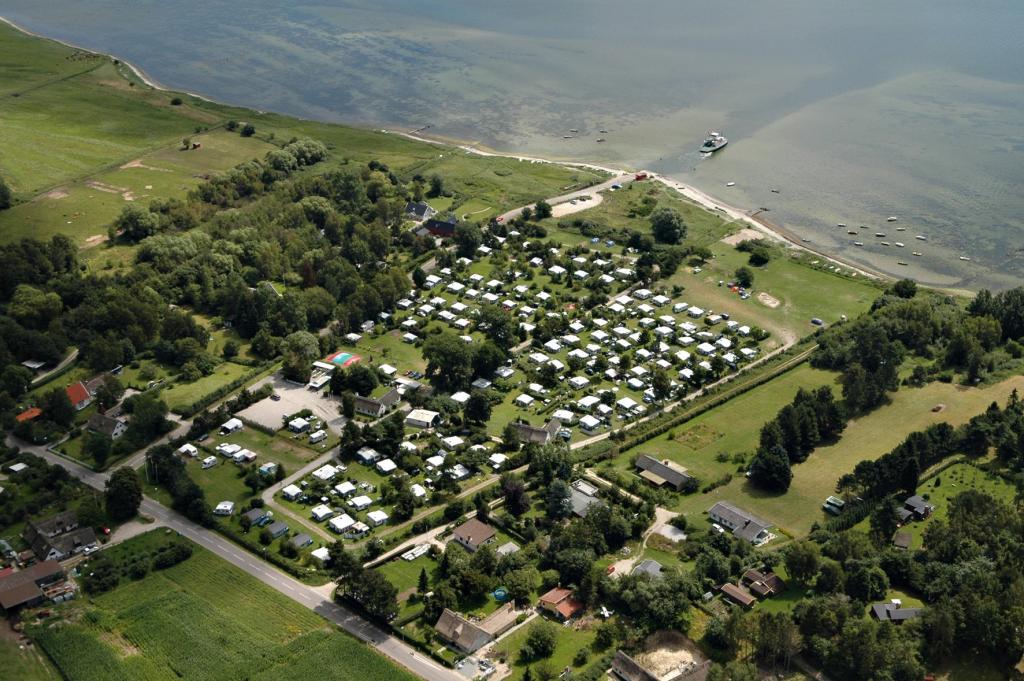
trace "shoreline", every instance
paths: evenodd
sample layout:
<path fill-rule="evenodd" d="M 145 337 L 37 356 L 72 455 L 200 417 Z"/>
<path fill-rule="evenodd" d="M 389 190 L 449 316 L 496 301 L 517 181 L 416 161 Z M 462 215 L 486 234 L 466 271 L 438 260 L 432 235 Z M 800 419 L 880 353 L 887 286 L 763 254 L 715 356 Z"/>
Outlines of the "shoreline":
<path fill-rule="evenodd" d="M 877 281 L 895 280 L 894 276 L 859 265 L 855 265 L 835 255 L 806 246 L 782 227 L 757 216 L 757 212 L 747 211 L 718 200 L 699 188 L 657 173 L 646 171 L 650 179 L 660 182 L 708 211 L 723 214 L 735 221 L 745 223 L 775 242 L 819 256 L 836 265 L 847 268 L 859 275 Z M 404 132 L 377 128 L 382 134 L 394 134 L 423 143 L 451 147 L 479 156 L 509 158 L 532 163 L 544 163 L 599 171 L 615 175 L 637 172 L 636 169 L 612 167 L 584 161 L 556 160 L 480 148 L 468 142 L 425 136 L 416 131 Z M 0 14 L 0 21 L 28 36 L 57 43 L 66 47 L 115 60 L 126 67 L 146 86 L 158 91 L 178 93 L 223 106 L 237 106 L 185 90 L 172 90 L 150 76 L 140 67 L 115 55 L 95 50 L 31 31 Z M 260 113 L 257 109 L 252 109 L 254 113 Z"/>
<path fill-rule="evenodd" d="M 859 276 L 878 281 L 895 280 L 892 275 L 848 262 L 840 257 L 805 245 L 784 228 L 758 216 L 758 211 L 747 211 L 718 200 L 701 189 L 670 177 L 649 171 L 642 171 L 647 173 L 649 179 L 659 182 L 681 194 L 685 198 L 711 212 L 723 214 L 733 221 L 745 223 L 771 240 L 788 247 L 811 253 L 854 272 Z M 395 134 L 420 142 L 443 146 L 454 146 L 468 153 L 482 156 L 507 158 L 534 163 L 544 163 L 596 170 L 616 175 L 639 172 L 635 169 L 611 167 L 587 162 L 547 159 L 481 149 L 470 144 L 427 137 L 420 134 L 382 130 L 385 134 Z"/>

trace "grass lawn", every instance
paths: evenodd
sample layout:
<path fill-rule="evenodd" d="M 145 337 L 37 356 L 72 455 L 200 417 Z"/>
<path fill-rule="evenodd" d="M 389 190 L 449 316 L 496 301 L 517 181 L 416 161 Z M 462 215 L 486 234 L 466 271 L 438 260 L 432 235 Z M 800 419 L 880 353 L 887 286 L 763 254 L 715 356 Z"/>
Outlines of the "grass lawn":
<path fill-rule="evenodd" d="M 325 620 L 199 547 L 190 559 L 168 570 L 153 572 L 139 581 L 129 582 L 88 602 L 80 601 L 57 607 L 69 617 L 52 618 L 53 623 L 33 630 L 30 635 L 46 650 L 68 681 L 159 679 L 204 679 L 247 678 L 253 681 L 289 681 L 309 678 L 347 680 L 378 678 L 410 679 L 414 678 L 347 634 L 340 633 Z"/>
<path fill-rule="evenodd" d="M 565 626 L 555 623 L 558 630 L 555 650 L 551 656 L 528 666 L 520 660 L 518 654 L 525 644 L 530 628 L 542 620 L 537 618 L 505 638 L 496 646 L 496 650 L 504 652 L 511 667 L 511 675 L 507 678 L 517 681 L 522 678 L 526 667 L 545 664 L 557 672 L 567 667 L 571 667 L 575 656 L 580 649 L 590 650 L 595 639 L 596 623 L 578 629 L 573 626 Z"/>
<path fill-rule="evenodd" d="M 223 362 L 217 366 L 212 374 L 202 377 L 192 383 L 176 383 L 162 391 L 161 396 L 165 401 L 171 411 L 186 408 L 204 396 L 241 377 L 253 368 L 229 362 Z"/>
<path fill-rule="evenodd" d="M 756 450 L 760 431 L 765 422 L 773 418 L 784 405 L 790 403 L 800 387 L 809 390 L 835 383 L 835 374 L 813 368 L 806 363 L 701 415 L 671 431 L 672 439 L 666 434 L 653 439 L 621 455 L 615 462 L 616 468 L 631 473 L 630 461 L 641 453 L 660 459 L 668 458 L 687 468 L 703 481 L 707 482 L 737 471 L 737 464 L 730 461 L 718 462 L 715 457 L 722 452 L 730 456 L 737 453 L 751 454 Z"/>
<path fill-rule="evenodd" d="M 376 569 L 383 573 L 396 588 L 400 594 L 411 589 L 417 589 L 420 571 L 426 569 L 429 578 L 437 567 L 437 561 L 425 555 L 411 561 L 407 561 L 399 557 L 389 561 Z"/>
<path fill-rule="evenodd" d="M 730 501 L 776 525 L 785 533 L 795 537 L 804 536 L 815 521 L 824 521 L 825 515 L 820 507 L 825 497 L 833 493 L 838 478 L 864 459 L 875 459 L 891 450 L 911 433 L 943 420 L 957 426 L 983 411 L 993 400 L 1003 404 L 1013 389 L 1024 390 L 1024 377 L 1018 376 L 991 386 L 972 388 L 935 382 L 922 388 L 902 388 L 893 395 L 891 404 L 849 423 L 838 443 L 816 449 L 807 461 L 793 467 L 794 477 L 788 492 L 783 495 L 768 494 L 755 488 L 742 476 L 735 477 L 730 483 L 709 493 L 681 497 L 673 509 L 686 513 L 692 526 L 700 522 L 701 515 L 717 501 Z M 736 423 L 742 419 L 733 410 L 737 401 L 733 400 L 718 409 L 730 410 Z M 938 404 L 946 404 L 946 409 L 936 413 L 931 408 Z M 775 380 L 757 390 L 772 390 Z M 747 451 L 756 446 L 756 439 L 752 439 Z"/>
<path fill-rule="evenodd" d="M 60 678 L 42 653 L 36 647 L 20 644 L 13 639 L 13 633 L 9 637 L 6 631 L 0 639 L 0 667 L 3 671 L 5 681 L 46 681 L 55 680 Z"/>
<path fill-rule="evenodd" d="M 803 337 L 815 329 L 809 319 L 817 317 L 828 323 L 838 321 L 843 314 L 851 319 L 868 310 L 881 291 L 866 279 L 855 280 L 809 266 L 805 256 L 779 249 L 771 261 L 761 268 L 754 268 L 753 295 L 745 301 L 724 286 L 719 287 L 717 282 L 733 280 L 736 269 L 747 264 L 748 255 L 720 241 L 711 247 L 715 257 L 703 265 L 700 274 L 693 274 L 690 267 L 682 267 L 666 283 L 685 286 L 684 297 L 696 299 L 701 307 L 730 313 L 736 318 L 771 331 L 776 337 Z M 767 294 L 778 303 L 774 308 L 757 297 L 761 293 Z"/>

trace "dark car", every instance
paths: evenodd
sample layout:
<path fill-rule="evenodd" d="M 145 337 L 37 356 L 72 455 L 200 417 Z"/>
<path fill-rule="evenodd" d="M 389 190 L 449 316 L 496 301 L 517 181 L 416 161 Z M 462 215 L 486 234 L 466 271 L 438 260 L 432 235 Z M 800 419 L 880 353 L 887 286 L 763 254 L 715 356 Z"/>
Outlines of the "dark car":
<path fill-rule="evenodd" d="M 270 395 L 270 399 L 274 401 L 280 401 L 281 398 L 279 394 L 273 393 Z"/>

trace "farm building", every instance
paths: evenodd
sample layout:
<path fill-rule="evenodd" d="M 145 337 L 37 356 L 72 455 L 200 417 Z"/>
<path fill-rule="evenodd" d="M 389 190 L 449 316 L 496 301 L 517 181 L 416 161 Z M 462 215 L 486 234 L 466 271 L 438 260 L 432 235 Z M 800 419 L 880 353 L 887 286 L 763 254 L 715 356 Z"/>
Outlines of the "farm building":
<path fill-rule="evenodd" d="M 425 429 L 434 427 L 439 425 L 441 418 L 438 412 L 422 409 L 413 409 L 408 415 L 405 420 L 405 425 L 412 427 Z"/>

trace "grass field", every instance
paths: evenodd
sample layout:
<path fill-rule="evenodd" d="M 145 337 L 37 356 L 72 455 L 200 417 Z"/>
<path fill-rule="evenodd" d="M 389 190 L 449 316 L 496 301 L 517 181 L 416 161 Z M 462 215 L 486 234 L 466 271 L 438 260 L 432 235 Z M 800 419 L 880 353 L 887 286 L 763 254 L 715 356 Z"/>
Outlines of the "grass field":
<path fill-rule="evenodd" d="M 567 667 L 572 667 L 573 660 L 578 651 L 582 649 L 590 650 L 595 638 L 594 624 L 578 629 L 574 626 L 567 627 L 555 624 L 558 630 L 555 650 L 551 656 L 534 664 L 544 664 L 557 673 Z M 514 632 L 497 644 L 495 649 L 504 651 L 511 666 L 511 675 L 507 678 L 516 681 L 522 678 L 527 666 L 520 661 L 518 653 L 526 642 L 530 627 L 543 620 L 538 618 Z"/>
<path fill-rule="evenodd" d="M 985 388 L 970 388 L 935 382 L 922 388 L 902 388 L 893 395 L 892 403 L 850 423 L 837 444 L 817 448 L 807 461 L 793 467 L 794 476 L 789 491 L 783 495 L 768 494 L 752 486 L 733 464 L 721 464 L 723 472 L 735 472 L 732 482 L 710 492 L 678 497 L 673 509 L 685 513 L 693 526 L 702 527 L 702 516 L 716 501 L 729 501 L 773 523 L 786 534 L 797 537 L 805 535 L 815 521 L 823 521 L 826 517 L 820 507 L 825 497 L 833 493 L 838 478 L 864 459 L 875 459 L 891 450 L 911 433 L 943 420 L 957 426 L 982 411 L 993 401 L 1004 402 L 1013 389 L 1024 390 L 1024 377 L 1019 376 Z M 714 432 L 729 432 L 713 424 L 732 424 L 731 429 L 749 420 L 752 424 L 741 428 L 745 435 L 730 436 L 728 449 L 721 447 L 720 440 L 703 445 L 702 452 L 752 452 L 756 447 L 760 426 L 777 412 L 772 395 L 788 380 L 788 391 L 794 391 L 801 375 L 791 372 L 715 409 L 687 424 L 686 429 L 677 431 L 677 436 L 691 432 L 699 445 Z M 673 442 L 671 450 L 663 437 L 648 442 L 620 458 L 619 465 L 635 453 L 643 452 L 676 459 L 699 474 L 700 466 L 712 466 L 710 460 L 680 454 L 679 442 Z M 751 404 L 760 405 L 758 418 L 750 419 Z M 946 405 L 944 410 L 936 413 L 931 410 L 937 403 Z M 811 372 L 816 370 L 803 368 L 796 371 Z"/>
<path fill-rule="evenodd" d="M 30 632 L 69 681 L 170 680 L 182 678 L 199 680 L 246 679 L 253 681 L 288 681 L 312 678 L 343 681 L 375 678 L 414 679 L 351 637 L 335 630 L 323 619 L 197 546 L 192 558 L 172 568 L 123 585 L 86 603 L 81 601 L 63 607 L 60 622 Z"/>
<path fill-rule="evenodd" d="M 723 243 L 717 243 L 711 249 L 716 257 L 706 263 L 699 274 L 692 273 L 689 268 L 681 268 L 667 283 L 684 285 L 686 294 L 704 302 L 702 306 L 743 316 L 754 323 L 780 335 L 784 328 L 800 338 L 816 329 L 809 321 L 815 316 L 829 323 L 838 321 L 843 314 L 852 319 L 867 310 L 881 292 L 872 282 L 847 278 L 810 266 L 804 257 L 792 252 L 780 253 L 764 267 L 754 269 L 753 295 L 744 301 L 727 288 L 718 286 L 718 281 L 732 281 L 736 269 L 747 264 L 748 256 Z M 757 294 L 764 292 L 779 302 L 774 308 L 758 299 Z"/>
<path fill-rule="evenodd" d="M 190 383 L 176 383 L 162 391 L 161 396 L 172 411 L 189 406 L 199 399 L 213 392 L 223 386 L 241 377 L 253 368 L 229 362 L 223 362 L 216 367 L 213 373 Z"/>
<path fill-rule="evenodd" d="M 37 648 L 18 643 L 14 638 L 13 632 L 5 631 L 8 625 L 4 623 L 5 630 L 0 636 L 0 667 L 3 671 L 3 678 L 7 681 L 46 681 L 55 680 L 60 678 L 48 661 Z"/>

